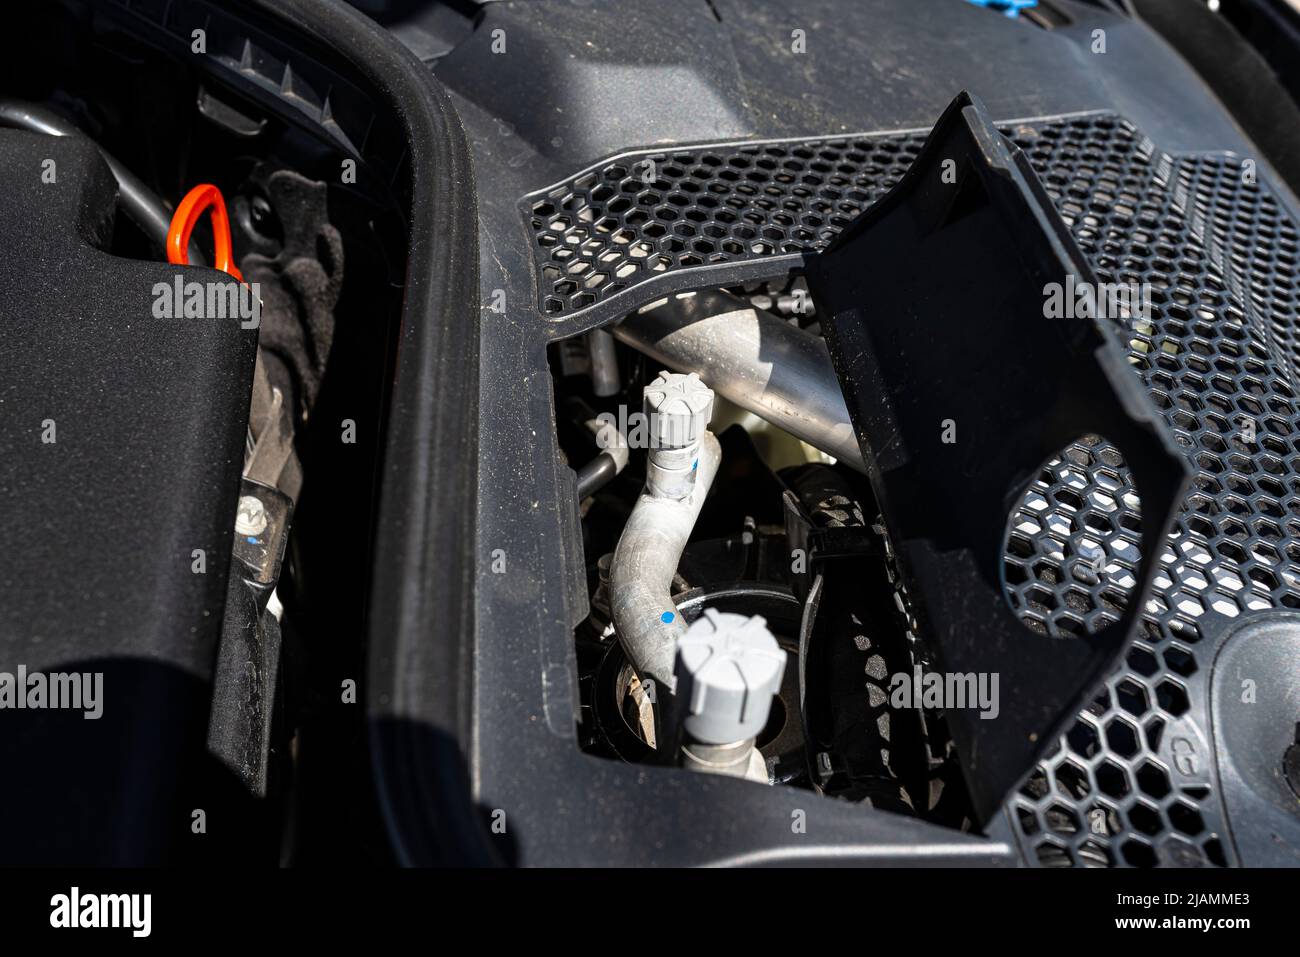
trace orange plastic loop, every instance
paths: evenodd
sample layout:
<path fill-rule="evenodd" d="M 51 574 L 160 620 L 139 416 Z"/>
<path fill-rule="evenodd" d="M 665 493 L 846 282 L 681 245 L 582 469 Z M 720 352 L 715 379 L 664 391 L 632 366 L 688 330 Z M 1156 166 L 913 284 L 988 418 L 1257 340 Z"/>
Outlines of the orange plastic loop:
<path fill-rule="evenodd" d="M 170 263 L 183 265 L 188 264 L 188 248 L 192 232 L 201 215 L 210 208 L 211 222 L 214 240 L 214 264 L 216 268 L 225 272 L 242 282 L 242 275 L 234 264 L 229 220 L 223 197 L 219 189 L 211 184 L 200 184 L 191 189 L 178 205 L 170 223 L 167 238 L 167 256 Z"/>

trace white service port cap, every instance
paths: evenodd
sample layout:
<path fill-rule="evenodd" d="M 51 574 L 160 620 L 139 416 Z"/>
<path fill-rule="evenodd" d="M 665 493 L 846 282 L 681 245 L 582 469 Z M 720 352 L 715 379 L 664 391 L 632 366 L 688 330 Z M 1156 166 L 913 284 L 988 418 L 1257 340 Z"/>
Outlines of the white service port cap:
<path fill-rule="evenodd" d="M 650 421 L 653 436 L 659 448 L 684 448 L 698 441 L 706 431 L 712 412 L 714 393 L 695 373 L 683 374 L 664 371 L 644 389 L 644 406 Z"/>
<path fill-rule="evenodd" d="M 677 639 L 675 668 L 676 692 L 685 709 L 683 727 L 695 740 L 710 744 L 728 744 L 756 737 L 767 723 L 773 695 L 780 690 L 787 654 L 781 649 L 761 616 L 748 616 L 708 609 Z"/>

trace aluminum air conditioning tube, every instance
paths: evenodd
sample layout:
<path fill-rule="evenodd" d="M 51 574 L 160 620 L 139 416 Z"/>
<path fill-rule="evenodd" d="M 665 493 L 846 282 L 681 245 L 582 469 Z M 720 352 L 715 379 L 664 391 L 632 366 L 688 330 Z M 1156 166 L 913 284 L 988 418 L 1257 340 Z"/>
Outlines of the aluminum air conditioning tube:
<path fill-rule="evenodd" d="M 719 290 L 670 297 L 628 317 L 612 329 L 616 338 L 674 370 L 697 373 L 716 393 L 859 471 L 866 470 L 834 369 L 824 341 L 769 313 L 752 307 L 748 302 Z"/>
<path fill-rule="evenodd" d="M 653 681 L 658 745 L 663 747 L 665 719 L 673 714 L 674 671 L 677 639 L 686 629 L 672 599 L 671 582 L 719 466 L 722 449 L 707 427 L 714 395 L 697 377 L 665 373 L 646 387 L 646 409 L 651 421 L 652 443 L 646 486 L 632 510 L 617 545 L 610 568 L 610 608 L 618 637 L 641 682 Z"/>

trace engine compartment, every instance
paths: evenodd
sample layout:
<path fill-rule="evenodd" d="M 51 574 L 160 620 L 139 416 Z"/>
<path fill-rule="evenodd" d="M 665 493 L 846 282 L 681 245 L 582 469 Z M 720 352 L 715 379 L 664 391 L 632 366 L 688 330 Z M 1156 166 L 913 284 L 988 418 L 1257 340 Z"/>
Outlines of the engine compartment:
<path fill-rule="evenodd" d="M 0 815 L 34 824 L 5 853 L 18 864 L 282 864 L 1173 866 L 1294 865 L 1300 845 L 1300 679 L 1300 471 L 1296 265 L 1300 215 L 1284 117 L 1225 87 L 1154 1 L 1052 0 L 1009 11 L 963 0 L 722 0 L 477 3 L 64 0 L 16 10 L 0 64 L 0 227 L 16 242 L 2 264 L 0 485 L 6 509 L 0 671 L 101 673 L 106 719 L 31 709 L 0 740 L 0 754 L 32 778 L 0 799 Z"/>

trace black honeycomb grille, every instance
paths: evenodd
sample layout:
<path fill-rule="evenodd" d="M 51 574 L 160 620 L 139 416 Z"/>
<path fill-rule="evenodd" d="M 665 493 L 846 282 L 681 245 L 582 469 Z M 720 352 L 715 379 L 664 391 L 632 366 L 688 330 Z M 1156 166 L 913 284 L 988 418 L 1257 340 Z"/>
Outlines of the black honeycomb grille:
<path fill-rule="evenodd" d="M 623 291 L 670 271 L 789 255 L 819 249 L 897 182 L 925 142 L 925 133 L 903 133 L 858 138 L 746 145 L 643 154 L 616 160 L 527 200 L 524 211 L 533 232 L 541 288 L 539 309 L 556 319 L 603 302 Z"/>
<path fill-rule="evenodd" d="M 1047 866 L 1225 865 L 1234 863 L 1208 750 L 1207 682 L 1214 624 L 1267 607 L 1300 607 L 1300 421 L 1293 385 L 1300 362 L 1297 226 L 1264 182 L 1232 154 L 1165 155 L 1125 120 L 1105 113 L 1003 126 L 1003 131 L 1023 149 L 1102 282 L 1148 284 L 1151 314 L 1115 323 L 1133 363 L 1196 471 L 1195 483 L 1164 546 L 1152 595 L 1128 659 L 1008 803 L 1008 814 L 1027 860 Z M 557 319 L 598 305 L 613 318 L 663 293 L 654 277 L 691 271 L 696 288 L 712 279 L 701 272 L 721 263 L 767 263 L 772 277 L 788 271 L 802 252 L 820 248 L 898 181 L 924 141 L 924 132 L 735 146 L 625 156 L 525 200 L 523 212 L 534 234 L 541 312 Z M 1028 627 L 1054 639 L 1086 634 L 1119 617 L 1130 598 L 1139 561 L 1140 503 L 1118 450 L 1099 436 L 1083 436 L 1046 465 L 1010 520 L 1005 567 L 1008 597 Z"/>
<path fill-rule="evenodd" d="M 1030 860 L 1049 866 L 1230 864 L 1234 861 L 1209 760 L 1206 683 L 1214 643 L 1202 639 L 1222 621 L 1259 609 L 1300 606 L 1300 440 L 1293 382 L 1297 342 L 1297 229 L 1266 186 L 1252 182 L 1242 160 L 1225 154 L 1176 157 L 1161 153 L 1127 123 L 1098 118 L 1015 128 L 1008 132 L 1027 154 L 1102 282 L 1148 283 L 1151 317 L 1131 319 L 1123 331 L 1131 359 L 1196 471 L 1194 485 L 1158 558 L 1160 566 L 1138 639 L 1126 662 L 1010 802 L 1018 834 Z M 1093 632 L 1126 605 L 1138 559 L 1140 504 L 1117 449 L 1098 437 L 1083 437 L 1047 464 L 1010 522 L 1006 568 L 1009 595 L 1028 626 L 1054 637 Z M 1075 563 L 1086 555 L 1101 555 L 1101 575 L 1080 574 Z"/>

